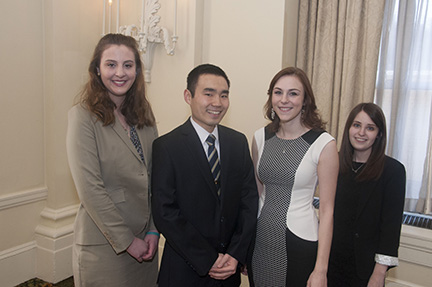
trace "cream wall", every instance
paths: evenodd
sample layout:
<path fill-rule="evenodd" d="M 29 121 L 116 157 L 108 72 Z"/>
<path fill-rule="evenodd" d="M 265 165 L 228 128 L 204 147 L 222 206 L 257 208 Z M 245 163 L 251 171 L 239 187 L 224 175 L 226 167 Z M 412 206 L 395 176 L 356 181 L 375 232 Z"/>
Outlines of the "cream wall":
<path fill-rule="evenodd" d="M 65 154 L 65 137 L 67 121 L 66 113 L 84 80 L 91 51 L 100 36 L 101 15 L 98 3 L 84 0 L 73 1 L 59 0 L 12 0 L 2 2 L 0 12 L 1 51 L 0 60 L 2 67 L 0 73 L 1 89 L 0 104 L 4 111 L 0 115 L 1 150 L 0 175 L 0 286 L 11 286 L 37 276 L 54 283 L 71 275 L 70 261 L 71 255 L 70 249 L 73 234 L 72 223 L 75 217 L 78 200 L 71 178 Z"/>
<path fill-rule="evenodd" d="M 0 81 L 2 88 L 0 94 L 0 132 L 2 136 L 0 146 L 0 286 L 13 286 L 35 276 L 54 283 L 71 276 L 71 248 L 73 233 L 73 222 L 79 201 L 70 175 L 65 152 L 65 138 L 67 123 L 67 112 L 80 88 L 87 78 L 87 67 L 94 47 L 100 37 L 102 18 L 102 1 L 74 0 L 2 0 L 0 12 L 0 64 Z M 231 81 L 231 105 L 223 123 L 245 133 L 251 141 L 254 130 L 265 124 L 262 111 L 269 82 L 273 75 L 284 66 L 294 65 L 298 0 L 274 0 L 270 1 L 246 0 L 177 0 L 178 42 L 175 56 L 167 56 L 162 46 L 156 48 L 151 82 L 146 88 L 156 116 L 160 134 L 166 133 L 186 120 L 190 109 L 183 99 L 187 73 L 197 64 L 209 62 L 221 66 L 227 73 Z M 120 24 L 138 24 L 142 0 L 122 0 Z M 402 282 L 424 282 L 406 274 L 431 269 L 420 262 L 410 265 L 391 276 Z M 160 25 L 173 29 L 174 0 L 160 0 L 162 8 L 157 15 L 163 16 Z M 422 254 L 427 254 L 431 249 L 427 243 L 422 243 Z M 416 243 L 406 242 L 408 257 Z"/>
<path fill-rule="evenodd" d="M 0 160 L 0 200 L 13 192 L 16 196 L 0 206 L 0 211 L 7 215 L 0 215 L 0 223 L 2 228 L 1 243 L 2 250 L 20 244 L 25 243 L 34 235 L 30 229 L 38 220 L 34 218 L 21 222 L 14 222 L 10 220 L 28 208 L 18 207 L 14 210 L 4 210 L 4 206 L 13 205 L 16 198 L 23 194 L 46 193 L 44 189 L 44 127 L 43 76 L 41 72 L 43 65 L 42 55 L 43 51 L 42 40 L 43 32 L 41 14 L 42 8 L 41 1 L 25 1 L 29 3 L 22 3 L 11 1 L 6 4 L 5 10 L 3 2 L 0 11 L 1 26 L 0 24 L 1 44 L 0 62 L 2 66 L 0 70 L 1 91 L 0 104 L 2 108 L 0 124 L 1 139 Z M 37 214 L 44 206 L 40 205 L 29 207 Z M 6 235 L 11 233 L 18 235 L 14 239 Z"/>
<path fill-rule="evenodd" d="M 20 249 L 33 248 L 34 229 L 38 222 L 38 216 L 45 206 L 40 200 L 46 198 L 47 192 L 44 180 L 44 129 L 43 73 L 42 75 L 43 61 L 42 57 L 43 49 L 42 40 L 43 36 L 42 17 L 42 1 L 9 1 L 1 4 L 0 15 L 0 33 L 1 37 L 0 60 L 1 65 L 0 76 L 1 89 L 0 96 L 0 105 L 2 109 L 0 116 L 0 131 L 1 135 L 0 162 L 0 259 L 11 254 L 16 246 L 24 246 Z M 34 268 L 34 256 L 28 256 L 28 262 L 20 272 L 25 276 L 34 272 L 29 268 Z M 3 272 L 7 274 L 12 271 L 8 269 L 9 265 L 2 259 L 0 263 L 0 286 L 8 286 L 1 283 L 4 279 Z"/>
<path fill-rule="evenodd" d="M 152 73 L 152 82 L 149 86 L 148 92 L 156 115 L 160 134 L 166 133 L 187 119 L 190 109 L 183 99 L 183 92 L 186 86 L 186 75 L 195 65 L 203 63 L 213 63 L 224 69 L 231 81 L 230 98 L 230 107 L 223 121 L 224 124 L 239 130 L 246 134 L 251 141 L 254 130 L 265 124 L 262 108 L 266 100 L 266 95 L 269 83 L 274 74 L 280 70 L 284 63 L 294 64 L 295 55 L 296 19 L 291 25 L 284 27 L 285 18 L 297 19 L 298 2 L 293 0 L 255 1 L 246 0 L 192 1 L 178 0 L 179 15 L 185 15 L 178 18 L 178 28 L 179 40 L 175 57 L 167 56 L 161 48 L 157 50 Z M 284 39 L 284 32 L 289 36 L 289 40 Z M 285 56 L 284 50 L 292 51 Z"/>
<path fill-rule="evenodd" d="M 70 276 L 70 249 L 73 233 L 72 224 L 79 201 L 69 172 L 65 151 L 65 138 L 67 123 L 67 112 L 87 76 L 86 69 L 93 49 L 101 34 L 102 12 L 102 1 L 32 0 L 10 0 L 3 3 L 0 11 L 1 51 L 1 76 L 2 90 L 0 100 L 4 111 L 0 115 L 0 130 L 2 134 L 0 172 L 0 227 L 2 231 L 0 246 L 0 286 L 11 286 L 37 276 L 52 282 L 56 282 Z M 186 120 L 189 114 L 189 108 L 183 100 L 186 75 L 195 65 L 205 62 L 215 63 L 225 69 L 232 82 L 232 94 L 231 107 L 224 123 L 240 130 L 250 137 L 255 129 L 263 124 L 262 108 L 269 79 L 282 65 L 284 9 L 285 1 L 281 0 L 266 4 L 261 1 L 194 1 L 178 0 L 178 30 L 179 40 L 175 56 L 167 56 L 161 46 L 156 48 L 152 77 L 152 81 L 148 86 L 148 94 L 154 109 L 160 133 L 165 133 Z M 139 24 L 140 0 L 122 1 L 121 24 Z M 166 26 L 172 31 L 174 6 L 173 1 L 161 0 L 163 7 L 158 14 L 163 17 L 160 26 Z"/>

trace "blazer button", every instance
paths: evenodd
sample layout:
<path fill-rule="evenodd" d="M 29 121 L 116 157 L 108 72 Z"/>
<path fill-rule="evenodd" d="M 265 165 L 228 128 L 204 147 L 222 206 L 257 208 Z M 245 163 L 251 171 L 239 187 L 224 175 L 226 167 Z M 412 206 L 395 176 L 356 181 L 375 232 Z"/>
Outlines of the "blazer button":
<path fill-rule="evenodd" d="M 355 238 L 360 238 L 360 235 L 357 233 L 354 234 Z"/>
<path fill-rule="evenodd" d="M 225 218 L 222 216 L 220 220 L 221 223 L 223 223 Z"/>

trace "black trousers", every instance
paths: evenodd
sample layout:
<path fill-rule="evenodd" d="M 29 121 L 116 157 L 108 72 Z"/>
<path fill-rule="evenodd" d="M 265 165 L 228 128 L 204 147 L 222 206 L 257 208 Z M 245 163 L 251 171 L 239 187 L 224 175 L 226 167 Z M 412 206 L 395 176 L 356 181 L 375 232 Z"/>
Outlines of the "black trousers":
<path fill-rule="evenodd" d="M 287 257 L 287 265 L 286 286 L 289 287 L 306 286 L 307 281 L 315 266 L 316 259 L 317 255 L 318 243 L 317 241 L 309 241 L 302 239 L 298 237 L 294 234 L 287 228 L 286 235 Z"/>

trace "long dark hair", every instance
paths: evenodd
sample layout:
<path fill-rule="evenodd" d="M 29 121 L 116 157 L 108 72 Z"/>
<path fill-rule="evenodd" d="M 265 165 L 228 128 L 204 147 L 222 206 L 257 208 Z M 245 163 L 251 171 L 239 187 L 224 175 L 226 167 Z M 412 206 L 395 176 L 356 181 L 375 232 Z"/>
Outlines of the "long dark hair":
<path fill-rule="evenodd" d="M 371 153 L 368 159 L 359 173 L 357 174 L 356 179 L 358 181 L 377 180 L 382 174 L 384 168 L 386 141 L 386 122 L 384 114 L 381 108 L 377 105 L 373 103 L 361 103 L 353 108 L 348 117 L 345 126 L 343 134 L 341 146 L 339 154 L 340 164 L 340 173 L 349 173 L 352 167 L 354 149 L 349 138 L 349 130 L 353 123 L 356 116 L 363 110 L 371 119 L 377 127 L 379 131 L 376 139 L 373 144 Z"/>
<path fill-rule="evenodd" d="M 125 36 L 121 34 L 108 34 L 101 38 L 96 46 L 88 69 L 89 75 L 89 79 L 80 94 L 80 98 L 79 102 L 87 109 L 95 114 L 98 120 L 102 121 L 104 125 L 109 125 L 114 123 L 115 119 L 114 110 L 116 106 L 109 96 L 107 90 L 98 74 L 98 70 L 103 52 L 112 45 L 123 45 L 127 47 L 133 52 L 136 66 L 136 80 L 126 94 L 124 102 L 122 103 L 120 111 L 125 117 L 128 124 L 132 126 L 136 125 L 139 129 L 145 126 L 155 126 L 155 118 L 149 102 L 146 97 L 145 90 L 145 85 L 143 71 L 143 67 L 138 49 L 136 40 L 129 36 Z"/>
<path fill-rule="evenodd" d="M 325 124 L 322 120 L 319 114 L 315 101 L 315 99 L 311 84 L 307 76 L 304 71 L 299 68 L 295 67 L 287 67 L 278 72 L 273 78 L 270 83 L 269 88 L 267 93 L 268 97 L 267 101 L 264 107 L 265 117 L 272 122 L 267 126 L 271 132 L 276 132 L 279 130 L 280 120 L 276 113 L 272 120 L 272 93 L 275 85 L 277 81 L 281 78 L 285 76 L 294 76 L 300 81 L 302 85 L 304 90 L 304 94 L 303 113 L 301 119 L 303 124 L 307 127 L 316 130 L 322 130 L 325 128 Z"/>

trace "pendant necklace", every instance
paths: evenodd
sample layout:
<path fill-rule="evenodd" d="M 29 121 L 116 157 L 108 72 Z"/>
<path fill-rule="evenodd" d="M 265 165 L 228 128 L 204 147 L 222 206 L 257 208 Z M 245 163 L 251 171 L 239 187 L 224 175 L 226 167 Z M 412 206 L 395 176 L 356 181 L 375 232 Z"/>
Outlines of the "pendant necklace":
<path fill-rule="evenodd" d="M 357 173 L 365 163 L 362 163 L 358 168 L 354 169 L 353 164 L 351 168 L 353 172 L 357 174 Z"/>

